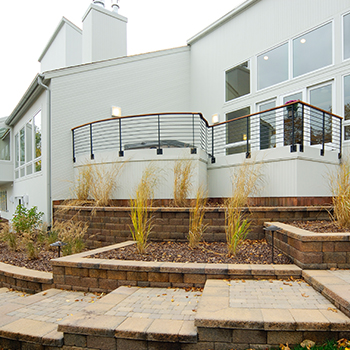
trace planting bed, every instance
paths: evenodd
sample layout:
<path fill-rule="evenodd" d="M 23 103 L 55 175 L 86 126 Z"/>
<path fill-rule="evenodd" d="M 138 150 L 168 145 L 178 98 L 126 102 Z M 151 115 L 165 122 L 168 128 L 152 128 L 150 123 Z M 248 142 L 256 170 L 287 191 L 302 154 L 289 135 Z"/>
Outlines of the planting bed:
<path fill-rule="evenodd" d="M 144 261 L 167 262 L 190 263 L 215 263 L 246 264 L 267 264 L 271 263 L 272 251 L 271 246 L 264 240 L 246 240 L 240 248 L 235 256 L 228 256 L 227 249 L 227 244 L 222 242 L 208 243 L 200 243 L 197 248 L 191 249 L 187 243 L 181 242 L 151 242 L 149 245 L 145 254 L 139 254 L 136 249 L 135 245 L 128 246 L 110 251 L 94 255 L 93 258 Z M 286 256 L 275 249 L 274 254 L 274 262 L 278 264 L 292 264 L 291 260 Z"/>

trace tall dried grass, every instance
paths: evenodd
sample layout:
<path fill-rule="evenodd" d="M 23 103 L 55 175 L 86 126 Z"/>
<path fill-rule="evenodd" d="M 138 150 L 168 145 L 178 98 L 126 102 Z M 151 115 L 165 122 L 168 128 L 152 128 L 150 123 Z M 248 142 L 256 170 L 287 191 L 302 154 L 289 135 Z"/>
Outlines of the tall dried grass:
<path fill-rule="evenodd" d="M 141 179 L 135 191 L 134 198 L 130 198 L 130 203 L 131 211 L 130 215 L 132 223 L 132 227 L 130 227 L 133 239 L 136 243 L 137 251 L 141 254 L 146 252 L 148 238 L 153 226 L 153 218 L 149 210 L 153 205 L 154 191 L 158 183 L 158 175 L 157 177 L 158 170 L 153 163 L 150 163 L 143 172 Z"/>
<path fill-rule="evenodd" d="M 199 243 L 202 239 L 204 233 L 207 226 L 207 224 L 203 224 L 204 217 L 205 213 L 205 209 L 207 202 L 208 198 L 207 197 L 207 193 L 201 185 L 197 191 L 195 200 L 194 205 L 191 209 L 190 215 L 189 228 L 189 233 L 188 238 L 190 247 L 193 248 L 197 247 Z"/>
<path fill-rule="evenodd" d="M 329 174 L 329 182 L 332 193 L 332 198 L 334 210 L 334 216 L 337 222 L 340 227 L 345 229 L 350 228 L 350 162 L 349 158 L 345 158 L 339 166 L 336 171 Z"/>
<path fill-rule="evenodd" d="M 246 161 L 236 169 L 232 177 L 232 196 L 226 199 L 225 204 L 225 229 L 228 251 L 229 255 L 236 255 L 237 251 L 244 241 L 249 233 L 250 227 L 249 217 L 242 212 L 242 207 L 247 207 L 248 205 L 249 196 L 257 192 L 259 188 L 261 180 L 261 163 L 257 163 L 254 161 Z"/>
<path fill-rule="evenodd" d="M 175 162 L 174 169 L 174 186 L 173 190 L 174 202 L 175 206 L 182 207 L 186 206 L 186 201 L 189 195 L 192 185 L 191 180 L 193 173 L 193 162 L 189 159 L 180 159 Z"/>
<path fill-rule="evenodd" d="M 84 236 L 88 229 L 88 223 L 76 220 L 75 216 L 71 220 L 59 222 L 57 220 L 53 225 L 49 239 L 49 244 L 59 240 L 67 244 L 61 248 L 64 255 L 68 255 L 77 253 L 81 252 L 84 248 Z"/>

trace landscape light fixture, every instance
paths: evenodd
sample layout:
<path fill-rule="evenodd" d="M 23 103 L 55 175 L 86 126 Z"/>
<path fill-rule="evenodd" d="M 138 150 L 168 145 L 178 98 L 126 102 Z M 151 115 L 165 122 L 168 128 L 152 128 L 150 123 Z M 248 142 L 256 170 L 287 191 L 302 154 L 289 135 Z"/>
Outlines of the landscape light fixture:
<path fill-rule="evenodd" d="M 272 264 L 274 264 L 274 235 L 275 231 L 281 230 L 282 229 L 274 225 L 272 225 L 266 228 L 263 229 L 266 231 L 270 231 L 271 233 L 271 238 L 272 254 Z"/>

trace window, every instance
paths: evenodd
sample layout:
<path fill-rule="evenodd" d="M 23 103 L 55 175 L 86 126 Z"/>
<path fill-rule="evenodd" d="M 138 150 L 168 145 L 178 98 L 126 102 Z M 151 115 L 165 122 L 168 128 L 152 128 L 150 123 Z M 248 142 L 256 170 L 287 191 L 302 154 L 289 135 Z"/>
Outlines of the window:
<path fill-rule="evenodd" d="M 41 112 L 38 112 L 33 119 L 29 120 L 26 124 L 15 136 L 15 178 L 23 177 L 30 174 L 41 171 L 42 132 L 41 131 Z"/>
<path fill-rule="evenodd" d="M 10 159 L 10 132 L 8 128 L 0 128 L 0 160 L 5 160 L 9 161 Z"/>
<path fill-rule="evenodd" d="M 332 22 L 325 25 L 301 36 L 293 40 L 293 76 L 296 77 L 315 70 L 332 64 Z"/>
<path fill-rule="evenodd" d="M 288 80 L 288 69 L 289 65 L 288 60 L 288 43 L 286 43 L 261 55 L 257 57 L 258 71 L 258 90 L 262 89 L 281 82 Z"/>
<path fill-rule="evenodd" d="M 310 104 L 326 111 L 332 112 L 332 84 L 329 84 L 310 89 Z M 323 139 L 323 124 L 322 122 L 323 114 L 321 111 L 313 110 L 310 113 L 310 121 L 311 143 L 312 145 L 317 144 L 321 144 Z M 332 116 L 327 114 L 325 117 L 325 142 L 332 142 Z"/>
<path fill-rule="evenodd" d="M 276 110 L 266 111 L 277 106 L 274 100 L 269 102 L 261 103 L 259 106 L 259 112 L 268 111 L 264 113 L 260 113 L 260 149 L 265 149 L 272 148 L 276 147 Z"/>
<path fill-rule="evenodd" d="M 250 118 L 239 118 L 250 114 L 250 106 L 242 109 L 226 114 L 226 120 L 233 120 L 227 124 L 226 135 L 226 143 L 231 146 L 225 151 L 227 155 L 245 152 L 247 152 L 247 140 L 249 143 L 250 137 Z"/>
<path fill-rule="evenodd" d="M 248 61 L 226 72 L 226 102 L 245 95 L 250 93 L 250 65 Z"/>
<path fill-rule="evenodd" d="M 0 191 L 0 211 L 7 211 L 7 191 Z"/>
<path fill-rule="evenodd" d="M 350 120 L 350 75 L 344 77 L 344 119 L 345 119 L 344 123 L 348 124 Z M 345 135 L 344 136 L 345 140 L 350 140 L 350 125 L 345 125 L 347 126 L 344 126 Z"/>
<path fill-rule="evenodd" d="M 344 26 L 343 30 L 344 46 L 344 59 L 346 59 L 350 58 L 350 14 L 348 14 L 344 16 L 344 20 L 343 22 Z"/>

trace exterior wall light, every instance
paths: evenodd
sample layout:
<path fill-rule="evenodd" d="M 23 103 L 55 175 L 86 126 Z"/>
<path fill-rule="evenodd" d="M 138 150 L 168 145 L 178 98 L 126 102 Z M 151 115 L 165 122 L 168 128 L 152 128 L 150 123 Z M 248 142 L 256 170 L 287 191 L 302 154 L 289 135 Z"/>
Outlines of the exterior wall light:
<path fill-rule="evenodd" d="M 215 113 L 217 114 L 212 115 L 212 124 L 215 124 L 219 122 L 219 114 Z"/>
<path fill-rule="evenodd" d="M 112 105 L 111 113 L 112 117 L 121 117 L 121 107 L 113 106 Z"/>
<path fill-rule="evenodd" d="M 303 44 L 306 43 L 306 39 L 304 38 L 303 38 L 299 41 Z"/>

